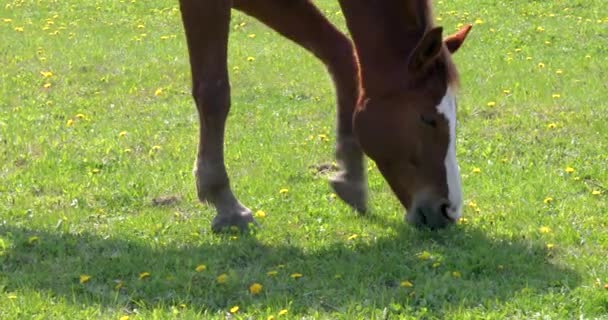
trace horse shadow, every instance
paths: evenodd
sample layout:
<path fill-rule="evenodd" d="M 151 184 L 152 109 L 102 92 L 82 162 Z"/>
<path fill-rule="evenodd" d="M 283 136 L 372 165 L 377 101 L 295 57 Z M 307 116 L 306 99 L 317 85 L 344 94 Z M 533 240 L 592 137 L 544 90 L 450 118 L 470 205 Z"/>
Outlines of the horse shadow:
<path fill-rule="evenodd" d="M 4 248 L 0 248 L 0 291 L 9 292 L 30 289 L 42 292 L 50 299 L 60 299 L 78 305 L 94 305 L 125 310 L 155 306 L 189 308 L 208 313 L 222 313 L 234 305 L 254 314 L 273 306 L 283 306 L 293 312 L 311 313 L 322 312 L 348 313 L 360 306 L 381 312 L 402 313 L 423 309 L 439 316 L 449 311 L 451 306 L 471 308 L 508 300 L 522 291 L 541 293 L 579 286 L 581 279 L 575 271 L 552 263 L 549 250 L 541 243 L 519 238 L 491 238 L 483 231 L 470 226 L 458 226 L 442 232 L 421 231 L 407 226 L 372 217 L 362 222 L 386 225 L 387 235 L 357 238 L 321 245 L 312 244 L 303 249 L 296 243 L 302 239 L 265 239 L 254 233 L 244 236 L 218 236 L 209 241 L 197 240 L 162 243 L 162 237 L 150 240 L 124 239 L 117 236 L 105 236 L 88 233 L 75 234 L 7 225 L 0 226 L 0 239 L 4 239 Z M 257 282 L 263 285 L 262 293 L 255 295 L 249 293 L 249 285 Z M 90 279 L 81 279 L 80 275 L 89 275 Z"/>

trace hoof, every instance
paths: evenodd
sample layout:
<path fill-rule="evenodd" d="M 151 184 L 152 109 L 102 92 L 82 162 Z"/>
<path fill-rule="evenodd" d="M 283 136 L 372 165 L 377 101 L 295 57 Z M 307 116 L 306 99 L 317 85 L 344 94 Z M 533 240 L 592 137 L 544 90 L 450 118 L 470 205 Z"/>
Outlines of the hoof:
<path fill-rule="evenodd" d="M 330 179 L 330 184 L 337 196 L 354 209 L 360 214 L 364 214 L 367 210 L 367 200 L 366 189 L 365 185 L 361 182 L 355 182 L 346 180 L 339 174 L 334 177 Z"/>
<path fill-rule="evenodd" d="M 245 232 L 249 230 L 250 223 L 259 228 L 259 224 L 255 220 L 252 215 L 251 211 L 247 210 L 247 211 L 236 213 L 229 215 L 224 215 L 220 214 L 216 215 L 211 224 L 212 230 L 215 234 L 216 233 L 228 232 L 235 229 L 241 232 Z"/>

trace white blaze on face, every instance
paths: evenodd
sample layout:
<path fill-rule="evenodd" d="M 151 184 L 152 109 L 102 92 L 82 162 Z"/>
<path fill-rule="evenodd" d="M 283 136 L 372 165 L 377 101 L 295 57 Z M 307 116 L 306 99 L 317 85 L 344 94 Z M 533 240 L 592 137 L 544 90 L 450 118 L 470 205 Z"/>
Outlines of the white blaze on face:
<path fill-rule="evenodd" d="M 448 211 L 448 215 L 455 220 L 461 217 L 462 200 L 461 179 L 460 180 L 459 168 L 456 159 L 455 141 L 456 137 L 456 103 L 454 94 L 449 86 L 445 95 L 437 107 L 437 111 L 445 117 L 449 124 L 449 133 L 450 135 L 448 148 L 444 162 L 447 176 L 448 196 L 451 206 Z"/>

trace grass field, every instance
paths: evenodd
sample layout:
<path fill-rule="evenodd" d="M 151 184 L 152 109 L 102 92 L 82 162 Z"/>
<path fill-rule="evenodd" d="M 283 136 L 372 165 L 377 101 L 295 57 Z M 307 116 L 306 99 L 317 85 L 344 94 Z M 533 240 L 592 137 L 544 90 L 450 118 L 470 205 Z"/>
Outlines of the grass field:
<path fill-rule="evenodd" d="M 434 1 L 437 20 L 450 32 L 462 23 L 474 23 L 474 30 L 455 58 L 461 73 L 457 151 L 463 177 L 466 207 L 463 221 L 450 229 L 433 233 L 405 225 L 401 208 L 372 162 L 368 162 L 371 215 L 360 218 L 332 196 L 326 177 L 313 167 L 332 161 L 335 112 L 333 90 L 322 65 L 311 56 L 249 17 L 234 12 L 229 46 L 233 102 L 227 130 L 226 159 L 235 192 L 258 216 L 262 227 L 248 234 L 212 235 L 209 227 L 215 211 L 197 202 L 191 169 L 196 149 L 198 128 L 196 111 L 191 98 L 189 68 L 177 1 L 162 0 L 100 1 L 9 0 L 0 7 L 0 319 L 168 319 L 172 318 L 281 319 L 286 318 L 371 319 L 375 318 L 450 319 L 557 319 L 608 318 L 608 68 L 608 18 L 604 1 Z M 341 29 L 345 26 L 336 1 L 320 0 L 316 2 Z"/>

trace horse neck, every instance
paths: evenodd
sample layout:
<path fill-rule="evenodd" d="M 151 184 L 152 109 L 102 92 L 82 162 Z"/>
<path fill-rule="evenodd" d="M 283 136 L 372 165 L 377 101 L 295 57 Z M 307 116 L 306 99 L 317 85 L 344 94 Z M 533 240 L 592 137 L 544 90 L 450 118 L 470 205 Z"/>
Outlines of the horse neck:
<path fill-rule="evenodd" d="M 340 2 L 346 19 L 348 28 L 354 41 L 360 66 L 361 86 L 367 98 L 386 95 L 404 86 L 408 76 L 408 57 L 427 29 L 431 26 L 428 0 L 384 0 L 380 1 L 358 0 L 341 0 Z"/>

